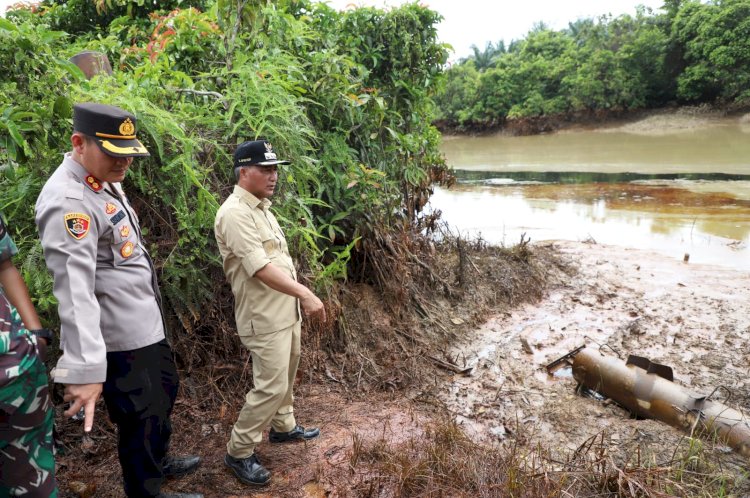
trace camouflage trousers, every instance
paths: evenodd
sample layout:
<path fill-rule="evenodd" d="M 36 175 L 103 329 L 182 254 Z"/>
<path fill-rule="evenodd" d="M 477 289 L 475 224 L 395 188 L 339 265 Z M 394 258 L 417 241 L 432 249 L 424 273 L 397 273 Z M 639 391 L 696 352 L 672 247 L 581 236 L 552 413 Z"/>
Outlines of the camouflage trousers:
<path fill-rule="evenodd" d="M 45 365 L 34 355 L 34 365 L 11 383 L 2 388 L 5 395 L 17 396 L 24 401 L 12 414 L 0 411 L 0 498 L 20 496 L 28 498 L 43 498 L 58 497 L 58 492 L 54 472 L 53 438 L 52 434 L 54 414 L 49 398 L 48 383 Z"/>

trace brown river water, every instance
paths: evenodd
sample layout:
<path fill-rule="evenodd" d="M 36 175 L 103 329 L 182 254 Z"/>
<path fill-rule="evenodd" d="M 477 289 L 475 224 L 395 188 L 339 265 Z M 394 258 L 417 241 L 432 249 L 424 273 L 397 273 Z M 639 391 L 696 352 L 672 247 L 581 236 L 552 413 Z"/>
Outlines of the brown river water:
<path fill-rule="evenodd" d="M 707 263 L 750 271 L 750 116 L 731 118 L 713 118 L 678 115 L 656 116 L 637 122 L 592 130 L 580 129 L 544 135 L 516 137 L 498 135 L 478 137 L 444 136 L 442 149 L 449 165 L 455 169 L 459 181 L 452 189 L 437 188 L 431 200 L 431 208 L 442 211 L 444 220 L 466 235 L 480 235 L 490 242 L 510 245 L 518 242 L 523 233 L 533 241 L 554 240 L 591 241 L 630 248 L 647 249 L 681 260 L 688 254 L 690 263 Z"/>

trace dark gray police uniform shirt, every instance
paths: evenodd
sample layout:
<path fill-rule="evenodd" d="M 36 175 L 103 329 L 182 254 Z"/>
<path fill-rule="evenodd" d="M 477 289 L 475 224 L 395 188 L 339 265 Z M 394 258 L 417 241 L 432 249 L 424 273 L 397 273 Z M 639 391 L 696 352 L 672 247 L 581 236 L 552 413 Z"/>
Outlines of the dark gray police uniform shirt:
<path fill-rule="evenodd" d="M 97 383 L 105 381 L 107 368 L 106 352 L 133 350 L 154 344 L 165 338 L 161 301 L 152 262 L 143 244 L 136 214 L 128 202 L 119 183 L 108 184 L 93 177 L 68 153 L 42 190 L 36 202 L 36 222 L 40 235 L 46 263 L 54 278 L 54 294 L 59 302 L 58 310 L 61 323 L 61 348 L 63 353 L 52 373 L 55 382 L 71 384 Z"/>

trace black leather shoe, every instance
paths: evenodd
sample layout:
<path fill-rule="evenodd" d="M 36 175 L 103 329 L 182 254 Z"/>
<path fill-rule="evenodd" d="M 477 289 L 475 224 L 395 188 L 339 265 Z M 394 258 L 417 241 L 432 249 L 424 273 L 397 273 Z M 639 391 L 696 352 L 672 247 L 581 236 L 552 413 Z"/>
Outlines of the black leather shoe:
<path fill-rule="evenodd" d="M 199 466 L 201 462 L 201 458 L 197 456 L 183 456 L 179 457 L 173 456 L 167 456 L 163 462 L 163 475 L 166 477 L 176 477 L 185 475 L 195 471 Z"/>
<path fill-rule="evenodd" d="M 316 438 L 320 435 L 320 430 L 317 428 L 306 429 L 298 424 L 295 428 L 288 432 L 277 432 L 271 429 L 269 433 L 269 441 L 273 443 L 280 443 L 293 441 L 308 440 Z"/>
<path fill-rule="evenodd" d="M 262 466 L 256 454 L 254 452 L 250 457 L 239 459 L 235 458 L 228 454 L 225 455 L 224 462 L 243 483 L 255 486 L 265 486 L 270 482 L 271 476 L 270 472 Z"/>
<path fill-rule="evenodd" d="M 204 494 L 194 493 L 160 493 L 157 498 L 204 498 Z"/>

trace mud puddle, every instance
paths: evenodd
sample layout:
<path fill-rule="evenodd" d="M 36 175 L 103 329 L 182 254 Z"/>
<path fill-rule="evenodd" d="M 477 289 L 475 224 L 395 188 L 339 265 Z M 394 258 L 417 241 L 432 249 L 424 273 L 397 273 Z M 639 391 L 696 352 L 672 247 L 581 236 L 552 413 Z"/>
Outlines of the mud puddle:
<path fill-rule="evenodd" d="M 547 374 L 545 365 L 583 344 L 600 348 L 603 353 L 625 357 L 631 353 L 674 367 L 675 382 L 696 394 L 709 394 L 719 385 L 727 387 L 732 399 L 717 398 L 738 409 L 750 411 L 749 361 L 750 355 L 750 315 L 746 312 L 750 297 L 750 273 L 726 268 L 682 263 L 655 253 L 609 246 L 562 241 L 554 244 L 580 266 L 580 273 L 554 290 L 541 302 L 492 318 L 452 354 L 474 368 L 470 376 L 454 375 L 442 396 L 456 419 L 475 440 L 506 445 L 520 443 L 547 447 L 562 460 L 597 435 L 613 454 L 624 460 L 651 458 L 656 463 L 670 460 L 685 437 L 682 433 L 657 421 L 632 419 L 626 411 L 607 400 L 587 398 L 577 394 L 570 372 L 561 368 L 554 377 Z M 727 456 L 727 448 L 717 444 L 711 450 L 743 466 L 741 457 Z"/>

